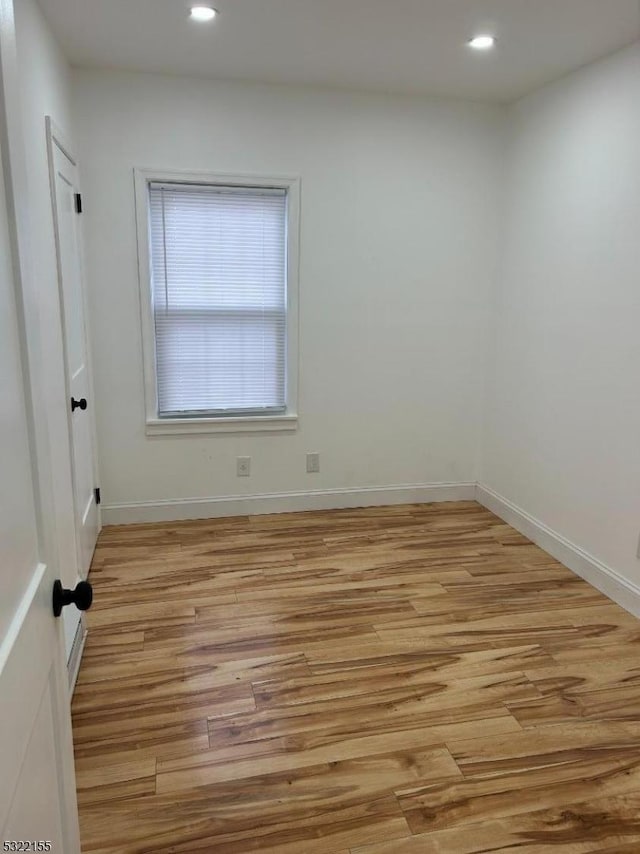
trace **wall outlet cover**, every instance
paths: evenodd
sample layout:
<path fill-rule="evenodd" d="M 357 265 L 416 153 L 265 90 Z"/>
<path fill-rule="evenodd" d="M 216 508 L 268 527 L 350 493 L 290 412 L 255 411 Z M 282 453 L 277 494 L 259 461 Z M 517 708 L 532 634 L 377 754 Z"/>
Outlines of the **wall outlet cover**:
<path fill-rule="evenodd" d="M 247 456 L 248 457 L 237 457 L 237 477 L 249 477 L 251 472 L 251 457 Z"/>

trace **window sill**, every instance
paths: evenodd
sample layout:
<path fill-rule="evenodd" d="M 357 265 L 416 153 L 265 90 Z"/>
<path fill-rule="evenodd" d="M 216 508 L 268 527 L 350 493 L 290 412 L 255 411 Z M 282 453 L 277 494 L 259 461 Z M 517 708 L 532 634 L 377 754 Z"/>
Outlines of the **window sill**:
<path fill-rule="evenodd" d="M 194 435 L 224 433 L 246 433 L 269 432 L 296 431 L 298 424 L 298 416 L 294 414 L 283 415 L 207 418 L 186 418 L 148 419 L 146 423 L 146 436 L 175 435 Z"/>

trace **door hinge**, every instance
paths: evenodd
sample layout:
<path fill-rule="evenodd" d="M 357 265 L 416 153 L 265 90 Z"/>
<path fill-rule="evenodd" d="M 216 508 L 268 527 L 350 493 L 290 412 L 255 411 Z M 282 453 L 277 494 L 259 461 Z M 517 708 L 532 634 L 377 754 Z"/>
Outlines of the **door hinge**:
<path fill-rule="evenodd" d="M 101 491 L 99 487 L 98 487 L 94 489 L 94 493 L 95 497 L 96 505 L 100 505 L 101 503 Z"/>
<path fill-rule="evenodd" d="M 80 193 L 76 193 L 74 194 L 75 200 L 75 209 L 77 214 L 83 213 L 82 212 L 82 197 Z"/>

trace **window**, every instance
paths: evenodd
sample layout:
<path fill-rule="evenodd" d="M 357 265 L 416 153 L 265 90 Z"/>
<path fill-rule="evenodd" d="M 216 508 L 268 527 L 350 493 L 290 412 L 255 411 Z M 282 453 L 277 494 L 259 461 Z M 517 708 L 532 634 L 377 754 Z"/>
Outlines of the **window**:
<path fill-rule="evenodd" d="M 252 429 L 295 429 L 296 353 L 296 294 L 298 182 L 294 179 L 240 179 L 229 176 L 171 176 L 137 172 L 136 181 L 140 251 L 148 433 Z"/>

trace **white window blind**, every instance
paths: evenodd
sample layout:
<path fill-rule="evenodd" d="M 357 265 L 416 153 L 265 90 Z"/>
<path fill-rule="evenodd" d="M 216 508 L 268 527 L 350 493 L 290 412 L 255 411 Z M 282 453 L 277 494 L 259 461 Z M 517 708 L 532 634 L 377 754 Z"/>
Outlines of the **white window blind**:
<path fill-rule="evenodd" d="M 286 409 L 286 189 L 235 187 L 154 182 L 149 184 L 152 299 L 155 333 L 158 415 L 166 417 L 282 412 Z"/>

